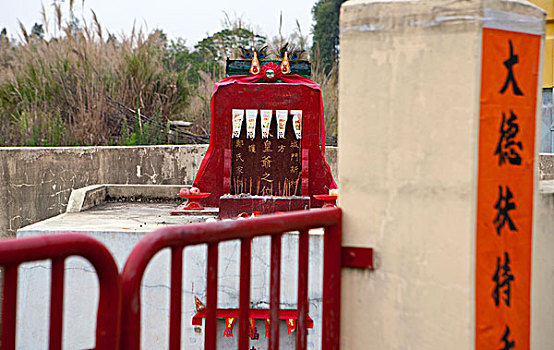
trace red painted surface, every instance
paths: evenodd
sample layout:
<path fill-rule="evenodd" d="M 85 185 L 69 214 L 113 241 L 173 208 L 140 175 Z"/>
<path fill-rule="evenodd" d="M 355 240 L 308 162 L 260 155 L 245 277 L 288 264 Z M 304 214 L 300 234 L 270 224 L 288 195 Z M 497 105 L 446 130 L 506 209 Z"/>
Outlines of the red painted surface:
<path fill-rule="evenodd" d="M 119 349 L 121 298 L 121 286 L 117 267 L 113 258 L 105 247 L 95 239 L 81 234 L 70 233 L 54 235 L 5 240 L 0 242 L 0 264 L 4 269 L 3 301 L 2 308 L 2 350 L 15 350 L 17 293 L 17 267 L 24 262 L 52 259 L 52 269 L 49 349 L 62 349 L 63 304 L 64 260 L 69 256 L 80 256 L 88 260 L 96 270 L 99 282 L 99 297 L 96 327 L 96 349 Z"/>
<path fill-rule="evenodd" d="M 288 110 L 299 109 L 303 111 L 302 152 L 302 196 L 311 196 L 315 194 L 327 193 L 330 188 L 336 187 L 329 167 L 324 158 L 324 146 L 320 137 L 325 133 L 321 130 L 323 123 L 322 97 L 318 85 L 312 81 L 308 84 L 291 84 L 243 83 L 228 81 L 228 77 L 225 83 L 218 84 L 212 97 L 211 108 L 211 128 L 210 145 L 194 181 L 194 186 L 198 187 L 203 191 L 213 193 L 204 201 L 205 205 L 217 207 L 219 203 L 219 197 L 230 192 L 230 177 L 231 161 L 230 157 L 232 137 L 232 109 L 269 109 L 273 110 L 284 109 Z M 321 207 L 324 203 L 312 198 L 311 207 Z"/>
<path fill-rule="evenodd" d="M 280 288 L 281 266 L 281 251 L 282 235 L 273 235 L 271 239 L 270 286 L 270 335 L 268 343 L 269 347 L 269 350 L 279 350 L 279 326 L 278 321 L 280 318 Z"/>
<path fill-rule="evenodd" d="M 2 350 L 11 350 L 15 349 L 16 329 L 17 291 L 18 276 L 17 265 L 4 266 L 3 287 L 2 318 L 2 332 L 1 336 L 2 342 Z"/>
<path fill-rule="evenodd" d="M 49 344 L 49 349 L 54 349 L 61 348 L 62 340 L 63 319 L 64 279 L 64 258 L 56 258 L 52 260 L 52 272 L 51 291 L 51 295 L 56 297 L 50 297 L 50 321 Z"/>
<path fill-rule="evenodd" d="M 298 257 L 299 261 L 297 299 L 298 308 L 297 337 L 297 349 L 307 349 L 307 322 L 309 303 L 308 298 L 309 248 L 309 230 L 301 230 L 299 236 L 299 242 Z"/>
<path fill-rule="evenodd" d="M 175 255 L 186 246 L 208 244 L 207 292 L 206 313 L 205 350 L 215 350 L 217 344 L 216 323 L 218 314 L 217 299 L 218 243 L 235 239 L 243 242 L 241 265 L 241 297 L 239 315 L 249 314 L 252 318 L 252 312 L 245 303 L 248 278 L 242 275 L 250 271 L 248 256 L 249 241 L 254 237 L 265 236 L 272 236 L 271 255 L 272 266 L 277 265 L 281 254 L 280 238 L 283 233 L 291 231 L 303 231 L 313 228 L 324 227 L 323 303 L 322 316 L 323 333 L 322 350 L 340 349 L 340 310 L 342 213 L 340 208 L 328 208 L 319 210 L 299 211 L 276 215 L 262 216 L 245 220 L 225 221 L 206 224 L 191 224 L 162 228 L 146 236 L 135 246 L 128 259 L 121 275 L 123 296 L 122 311 L 122 349 L 140 349 L 141 296 L 140 291 L 141 283 L 146 267 L 155 254 L 165 248 L 172 248 L 172 266 L 182 265 L 182 256 Z M 277 315 L 275 306 L 278 305 L 278 281 L 281 276 L 275 276 L 273 270 L 270 282 L 270 304 L 272 308 L 267 311 L 273 321 L 269 340 L 272 348 L 276 349 L 277 342 L 273 338 L 277 333 L 275 327 Z M 298 293 L 301 298 L 299 313 L 307 320 L 307 305 L 303 297 L 307 294 L 307 290 Z M 304 285 L 307 279 L 306 260 L 299 262 L 299 279 Z M 170 333 L 171 349 L 180 349 L 180 341 L 174 331 Z M 170 320 L 181 315 L 181 309 L 173 306 L 173 297 L 170 312 Z M 306 252 L 307 246 L 305 235 L 301 237 L 300 252 Z M 309 320 L 304 323 L 298 322 L 297 330 L 309 324 Z M 172 270 L 172 281 L 178 278 L 177 273 Z M 306 330 L 299 330 L 303 335 Z"/>
<path fill-rule="evenodd" d="M 239 313 L 239 309 L 217 309 L 216 317 L 219 319 L 230 318 L 240 318 Z M 278 313 L 278 319 L 282 320 L 293 319 L 298 319 L 297 315 L 298 311 L 297 309 L 277 309 Z M 250 309 L 249 313 L 249 317 L 253 319 L 266 319 L 270 318 L 270 309 Z M 205 310 L 197 312 L 193 317 L 192 320 L 192 325 L 202 326 L 202 319 L 206 318 L 206 311 Z M 307 315 L 307 328 L 313 328 L 313 321 L 309 315 Z M 248 319 L 247 322 L 248 325 Z"/>
<path fill-rule="evenodd" d="M 308 195 L 313 195 L 317 192 L 310 192 L 310 170 L 309 172 L 310 166 L 310 148 L 306 147 L 303 146 L 302 153 L 302 193 L 306 193 Z M 328 188 L 330 187 L 329 185 Z"/>
<path fill-rule="evenodd" d="M 336 202 L 338 198 L 338 196 L 335 196 L 323 194 L 318 194 L 320 195 L 314 195 L 314 198 L 318 199 L 323 201 L 324 203 L 323 207 L 325 208 L 330 207 L 336 207 Z"/>
<path fill-rule="evenodd" d="M 205 349 L 211 349 L 216 350 L 217 340 L 217 327 L 216 320 L 217 298 L 217 288 L 218 266 L 218 242 L 211 242 L 208 244 L 207 275 L 207 298 L 206 309 L 207 311 L 205 337 Z M 176 350 L 180 349 L 180 345 L 173 349 L 171 350 Z M 170 310 L 170 313 L 176 313 L 176 310 Z M 181 317 L 180 314 L 175 317 Z M 139 350 L 139 347 L 135 348 Z"/>
<path fill-rule="evenodd" d="M 241 243 L 240 270 L 239 308 L 239 339 L 238 346 L 239 350 L 249 350 L 249 339 L 250 327 L 249 320 L 251 312 L 250 307 L 251 272 L 251 246 L 252 238 L 242 238 Z"/>
<path fill-rule="evenodd" d="M 180 215 L 185 214 L 189 211 L 194 210 L 203 210 L 205 209 L 200 202 L 200 200 L 209 197 L 211 193 L 201 193 L 197 194 L 190 194 L 186 195 L 182 194 L 178 194 L 179 197 L 188 199 L 187 201 L 178 206 L 176 209 L 171 212 L 171 215 Z"/>
<path fill-rule="evenodd" d="M 342 267 L 363 268 L 374 269 L 373 252 L 373 248 L 357 247 L 342 247 Z"/>
<path fill-rule="evenodd" d="M 251 214 L 257 212 L 260 214 L 271 214 L 279 211 L 284 212 L 298 210 L 303 210 L 310 207 L 310 197 L 297 197 L 257 196 L 235 197 L 231 196 L 229 197 L 225 196 L 220 198 L 219 209 L 219 218 L 234 218 L 243 213 Z"/>
<path fill-rule="evenodd" d="M 169 328 L 170 336 L 170 341 L 169 348 L 174 349 L 179 347 L 181 340 L 181 320 L 182 298 L 182 267 L 183 249 L 180 247 L 172 247 L 171 264 L 171 277 L 170 300 L 170 308 L 176 312 L 170 314 L 170 324 Z"/>
<path fill-rule="evenodd" d="M 325 227 L 324 240 L 324 257 L 322 315 L 322 329 L 325 330 L 322 335 L 322 350 L 331 350 L 340 349 L 340 310 L 341 288 L 341 266 L 337 263 L 341 261 L 342 247 L 342 215 L 336 224 L 332 226 Z M 337 208 L 327 208 L 321 210 L 336 210 Z"/>

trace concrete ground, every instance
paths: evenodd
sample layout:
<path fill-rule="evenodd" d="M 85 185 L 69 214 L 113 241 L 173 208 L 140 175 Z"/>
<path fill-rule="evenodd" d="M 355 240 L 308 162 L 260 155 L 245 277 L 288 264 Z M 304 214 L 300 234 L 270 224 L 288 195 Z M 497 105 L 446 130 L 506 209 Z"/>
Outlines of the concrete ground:
<path fill-rule="evenodd" d="M 123 233 L 148 233 L 165 226 L 174 225 L 179 225 L 196 222 L 203 222 L 210 217 L 215 218 L 217 215 L 217 211 L 212 210 L 203 215 L 193 215 L 173 216 L 169 214 L 177 206 L 173 203 L 124 202 L 105 202 L 100 205 L 84 211 L 73 213 L 65 213 L 43 221 L 30 225 L 18 230 L 18 237 L 57 231 L 78 231 L 87 233 L 98 232 Z"/>

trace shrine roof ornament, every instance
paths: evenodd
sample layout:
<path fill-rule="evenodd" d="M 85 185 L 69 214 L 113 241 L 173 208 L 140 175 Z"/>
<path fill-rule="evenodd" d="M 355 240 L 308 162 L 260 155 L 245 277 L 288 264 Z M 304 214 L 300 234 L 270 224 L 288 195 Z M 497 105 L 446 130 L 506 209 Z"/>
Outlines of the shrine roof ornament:
<path fill-rule="evenodd" d="M 227 59 L 226 64 L 226 76 L 243 75 L 251 74 L 249 70 L 250 70 L 251 66 L 251 60 L 243 60 Z M 311 63 L 308 61 L 289 61 L 291 74 L 295 74 L 307 78 L 311 78 Z M 273 60 L 267 61 L 261 60 L 260 62 L 261 66 L 269 62 L 273 63 L 280 67 L 282 61 Z"/>
<path fill-rule="evenodd" d="M 281 67 L 276 64 L 272 62 L 268 62 L 263 65 L 263 66 L 261 71 L 263 79 L 267 82 L 274 82 L 281 79 L 283 74 L 284 74 L 281 69 Z"/>
<path fill-rule="evenodd" d="M 259 49 L 247 49 L 239 47 L 238 59 L 227 59 L 226 66 L 226 72 L 227 76 L 242 75 L 258 75 L 263 72 L 267 78 L 263 82 L 275 82 L 279 81 L 281 76 L 288 74 L 295 74 L 309 79 L 311 75 L 311 64 L 306 58 L 306 51 L 302 49 L 296 49 L 287 43 L 272 54 L 267 52 L 267 45 Z M 263 67 L 269 64 L 271 63 L 264 72 Z M 279 67 L 278 73 L 273 65 Z M 273 56 L 273 60 L 269 58 Z"/>

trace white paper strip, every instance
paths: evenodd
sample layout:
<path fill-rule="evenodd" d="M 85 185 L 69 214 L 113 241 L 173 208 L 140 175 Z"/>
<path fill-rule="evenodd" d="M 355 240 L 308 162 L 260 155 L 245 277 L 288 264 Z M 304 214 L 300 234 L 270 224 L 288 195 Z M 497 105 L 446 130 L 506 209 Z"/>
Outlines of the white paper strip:
<path fill-rule="evenodd" d="M 244 110 L 240 109 L 232 109 L 232 137 L 235 138 L 239 138 L 240 136 L 241 129 L 244 116 Z"/>
<path fill-rule="evenodd" d="M 269 136 L 269 132 L 272 118 L 273 112 L 272 110 L 261 110 L 261 122 L 262 138 L 267 139 Z"/>
<path fill-rule="evenodd" d="M 247 138 L 255 139 L 256 122 L 258 111 L 259 110 L 254 110 L 248 109 L 246 110 L 247 128 Z"/>
<path fill-rule="evenodd" d="M 278 129 L 278 138 L 280 139 L 284 139 L 285 137 L 286 124 L 288 117 L 288 110 L 278 110 L 277 109 L 276 114 Z"/>
<path fill-rule="evenodd" d="M 291 110 L 290 112 L 292 115 L 293 128 L 297 139 L 301 139 L 302 137 L 302 110 Z"/>

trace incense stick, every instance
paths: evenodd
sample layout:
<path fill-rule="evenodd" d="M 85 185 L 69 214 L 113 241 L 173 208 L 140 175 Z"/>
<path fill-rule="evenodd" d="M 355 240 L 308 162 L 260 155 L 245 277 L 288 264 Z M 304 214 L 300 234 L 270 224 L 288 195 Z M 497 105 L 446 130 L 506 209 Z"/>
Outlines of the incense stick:
<path fill-rule="evenodd" d="M 298 184 L 300 179 L 301 173 L 299 173 L 299 175 L 296 181 L 295 190 L 293 195 L 296 196 L 297 192 Z"/>

